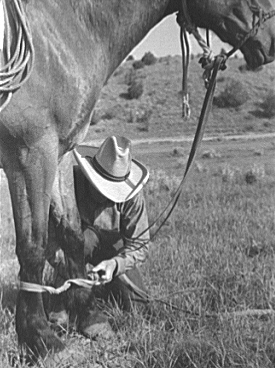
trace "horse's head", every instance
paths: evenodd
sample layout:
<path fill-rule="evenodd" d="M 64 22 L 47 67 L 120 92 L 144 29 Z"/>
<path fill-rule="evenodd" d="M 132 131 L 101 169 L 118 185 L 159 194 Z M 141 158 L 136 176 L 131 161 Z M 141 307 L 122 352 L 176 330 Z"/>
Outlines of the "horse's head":
<path fill-rule="evenodd" d="M 275 9 L 275 4 L 274 0 L 187 0 L 189 12 L 193 22 L 199 27 L 212 29 L 218 35 L 221 40 L 235 46 L 240 42 L 252 28 L 254 23 L 258 21 L 262 14 L 266 14 Z M 257 32 L 248 39 L 240 48 L 249 67 L 253 69 L 270 62 L 274 60 L 275 56 L 275 18 L 271 18 L 264 23 L 259 27 Z"/>

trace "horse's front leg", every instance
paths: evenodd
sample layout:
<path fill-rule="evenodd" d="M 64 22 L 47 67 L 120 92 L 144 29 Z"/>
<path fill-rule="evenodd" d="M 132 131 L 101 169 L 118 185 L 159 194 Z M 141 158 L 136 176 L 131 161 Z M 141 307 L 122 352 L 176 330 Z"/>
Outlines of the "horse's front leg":
<path fill-rule="evenodd" d="M 20 281 L 42 285 L 42 275 L 45 262 L 45 249 L 47 242 L 49 209 L 52 186 L 54 180 L 57 164 L 57 147 L 49 147 L 49 142 L 40 142 L 39 146 L 30 148 L 23 147 L 11 138 L 5 141 L 4 169 L 7 175 L 12 202 L 16 233 L 16 251 L 20 265 Z M 54 334 L 48 325 L 43 305 L 41 293 L 19 290 L 16 312 L 16 328 L 20 345 L 26 346 L 29 354 L 43 357 L 50 352 L 63 350 L 63 344 Z"/>
<path fill-rule="evenodd" d="M 73 172 L 73 164 L 74 162 L 72 152 L 65 154 L 59 166 L 58 171 L 53 185 L 52 198 L 50 209 L 50 223 L 49 230 L 50 248 L 61 247 L 64 253 L 64 258 L 56 266 L 62 279 L 87 278 L 85 267 L 84 250 L 84 236 L 82 231 L 80 218 L 76 203 L 75 194 Z M 62 298 L 71 317 L 76 317 L 78 331 L 89 337 L 96 335 L 99 330 L 104 330 L 108 329 L 107 318 L 97 310 L 93 290 L 80 287 L 72 286 L 64 295 Z M 61 302 L 60 297 L 57 297 L 58 302 Z"/>

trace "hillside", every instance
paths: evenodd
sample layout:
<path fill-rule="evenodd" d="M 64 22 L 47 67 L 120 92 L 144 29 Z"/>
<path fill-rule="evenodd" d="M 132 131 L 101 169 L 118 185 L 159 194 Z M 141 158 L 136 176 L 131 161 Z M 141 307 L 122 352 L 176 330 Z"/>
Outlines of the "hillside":
<path fill-rule="evenodd" d="M 117 69 L 103 90 L 92 120 L 93 122 L 87 136 L 86 141 L 103 138 L 110 134 L 118 134 L 125 135 L 132 139 L 137 138 L 180 136 L 192 135 L 194 133 L 205 93 L 204 83 L 202 79 L 202 69 L 196 56 L 190 61 L 189 74 L 189 88 L 191 111 L 192 115 L 190 119 L 184 122 L 181 116 L 181 85 L 182 73 L 180 56 L 168 56 L 156 60 L 155 64 L 136 69 L 133 68 L 134 60 L 125 62 Z M 227 70 L 219 72 L 215 96 L 219 96 L 230 81 L 241 83 L 242 89 L 247 95 L 248 101 L 236 108 L 219 108 L 214 106 L 206 128 L 206 135 L 219 135 L 275 132 L 275 117 L 270 118 L 264 117 L 263 111 L 260 106 L 270 91 L 274 91 L 275 63 L 270 64 L 255 72 L 246 70 L 244 60 L 240 58 L 233 58 L 227 61 Z M 127 95 L 128 86 L 133 78 L 143 85 L 143 94 L 137 99 L 129 99 Z"/>

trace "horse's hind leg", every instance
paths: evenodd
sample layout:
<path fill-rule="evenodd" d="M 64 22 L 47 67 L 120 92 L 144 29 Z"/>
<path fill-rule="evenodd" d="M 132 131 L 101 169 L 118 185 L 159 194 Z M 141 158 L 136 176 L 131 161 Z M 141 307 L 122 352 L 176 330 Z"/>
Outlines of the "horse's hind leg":
<path fill-rule="evenodd" d="M 45 249 L 47 242 L 49 209 L 51 192 L 57 165 L 57 152 L 55 144 L 51 148 L 48 142 L 40 142 L 38 147 L 22 148 L 10 137 L 5 143 L 3 164 L 8 179 L 13 208 L 16 232 L 16 251 L 20 265 L 20 280 L 31 283 L 42 284 L 42 275 L 45 262 Z M 29 353 L 42 357 L 50 352 L 63 350 L 63 345 L 50 329 L 48 324 L 43 306 L 41 293 L 19 290 L 16 313 L 16 328 L 20 345 L 26 346 Z"/>

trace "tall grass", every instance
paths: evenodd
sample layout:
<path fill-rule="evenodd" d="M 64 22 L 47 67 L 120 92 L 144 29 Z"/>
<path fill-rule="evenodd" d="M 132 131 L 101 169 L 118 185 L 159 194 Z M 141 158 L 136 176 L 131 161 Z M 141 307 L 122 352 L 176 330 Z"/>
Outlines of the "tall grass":
<path fill-rule="evenodd" d="M 137 310 L 130 315 L 115 309 L 107 309 L 117 337 L 111 342 L 92 342 L 85 345 L 87 359 L 83 367 L 104 366 L 108 367 L 163 368 L 238 368 L 270 368 L 275 366 L 275 327 L 273 314 L 258 314 L 261 311 L 274 308 L 274 254 L 275 242 L 274 193 L 275 183 L 274 176 L 266 172 L 265 168 L 247 168 L 247 172 L 253 172 L 256 180 L 246 181 L 246 173 L 224 165 L 223 169 L 196 173 L 186 186 L 180 201 L 172 215 L 151 246 L 150 256 L 143 268 L 144 280 L 152 297 L 152 316 L 148 319 Z M 9 249 L 14 241 L 13 231 L 5 217 L 2 221 L 6 223 L 5 237 L 1 239 L 1 288 L 3 295 L 0 313 L 0 367 L 8 367 L 7 350 L 16 357 L 17 348 L 14 327 L 14 311 L 11 296 L 17 270 L 15 256 Z M 153 171 L 145 192 L 148 203 L 149 218 L 151 222 L 173 194 L 180 180 L 159 170 Z M 77 344 L 83 344 L 81 338 L 77 336 Z M 14 265 L 6 268 L 5 264 Z"/>

